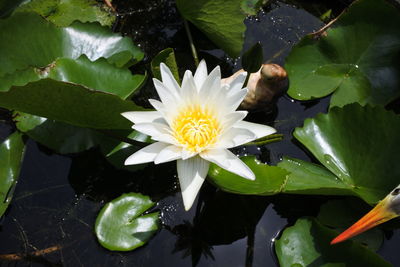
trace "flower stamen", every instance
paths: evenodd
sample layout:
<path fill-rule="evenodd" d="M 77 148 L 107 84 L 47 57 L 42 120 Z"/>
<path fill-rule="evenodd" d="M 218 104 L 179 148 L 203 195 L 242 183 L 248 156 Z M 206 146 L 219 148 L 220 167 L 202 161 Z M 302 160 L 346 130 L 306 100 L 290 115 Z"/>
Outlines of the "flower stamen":
<path fill-rule="evenodd" d="M 194 105 L 184 109 L 177 115 L 172 124 L 172 129 L 173 135 L 179 144 L 183 146 L 186 150 L 197 153 L 202 151 L 215 143 L 221 130 L 220 124 L 216 117 L 213 113 L 199 105 Z"/>

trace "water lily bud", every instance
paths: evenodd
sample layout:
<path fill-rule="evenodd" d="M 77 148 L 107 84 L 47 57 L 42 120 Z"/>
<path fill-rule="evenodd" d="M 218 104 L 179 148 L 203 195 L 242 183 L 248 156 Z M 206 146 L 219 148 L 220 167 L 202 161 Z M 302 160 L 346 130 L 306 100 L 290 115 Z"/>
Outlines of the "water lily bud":
<path fill-rule="evenodd" d="M 273 103 L 275 97 L 283 93 L 287 89 L 288 85 L 287 73 L 284 68 L 276 64 L 263 64 L 259 71 L 251 74 L 247 84 L 248 92 L 245 98 L 241 104 L 240 109 L 255 111 L 269 109 Z M 228 83 L 240 74 L 245 71 L 242 69 L 227 78 L 222 80 L 223 83 Z"/>

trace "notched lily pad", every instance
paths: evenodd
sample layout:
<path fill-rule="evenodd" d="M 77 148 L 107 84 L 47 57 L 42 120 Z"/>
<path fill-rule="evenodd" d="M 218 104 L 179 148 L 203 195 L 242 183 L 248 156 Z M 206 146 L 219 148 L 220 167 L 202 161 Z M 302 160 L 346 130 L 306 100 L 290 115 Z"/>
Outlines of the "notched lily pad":
<path fill-rule="evenodd" d="M 314 35 L 306 36 L 292 51 L 286 61 L 285 67 L 290 78 L 290 85 L 288 93 L 291 97 L 300 100 L 306 100 L 323 97 L 333 93 L 330 106 L 343 106 L 350 103 L 357 102 L 361 104 L 387 104 L 400 95 L 400 36 L 400 11 L 385 0 L 360 0 L 354 2 L 346 12 L 334 23 L 333 28 L 326 30 L 326 35 L 316 39 Z"/>
<path fill-rule="evenodd" d="M 129 193 L 121 196 L 106 204 L 100 212 L 96 220 L 95 231 L 98 240 L 103 247 L 113 251 L 129 251 L 144 245 L 156 232 L 159 228 L 159 212 L 141 215 L 156 204 L 147 196 L 135 193 Z"/>

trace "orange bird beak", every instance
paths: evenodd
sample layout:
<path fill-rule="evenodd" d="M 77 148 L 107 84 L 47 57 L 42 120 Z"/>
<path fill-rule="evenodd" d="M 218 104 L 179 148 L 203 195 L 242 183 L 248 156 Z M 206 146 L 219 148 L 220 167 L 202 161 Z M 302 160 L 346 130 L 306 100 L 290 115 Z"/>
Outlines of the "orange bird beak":
<path fill-rule="evenodd" d="M 358 221 L 338 236 L 332 240 L 330 244 L 334 244 L 342 242 L 363 232 L 378 225 L 398 216 L 400 216 L 391 210 L 392 197 L 390 194 L 380 202 L 368 213 Z"/>

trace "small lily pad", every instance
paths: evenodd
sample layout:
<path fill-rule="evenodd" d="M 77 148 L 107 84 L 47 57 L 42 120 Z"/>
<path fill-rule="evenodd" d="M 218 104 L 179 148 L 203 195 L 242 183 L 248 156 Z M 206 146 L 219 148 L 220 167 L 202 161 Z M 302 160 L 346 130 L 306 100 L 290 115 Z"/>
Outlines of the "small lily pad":
<path fill-rule="evenodd" d="M 143 215 L 143 213 L 155 205 L 155 203 L 151 201 L 149 197 L 136 193 L 128 193 L 121 196 L 106 204 L 101 210 L 96 220 L 95 231 L 98 240 L 103 247 L 113 251 L 130 251 L 144 245 L 156 233 L 159 228 L 159 212 L 156 212 Z"/>

